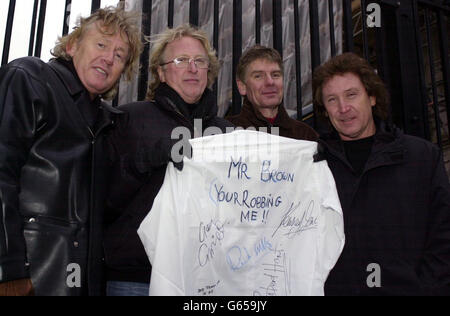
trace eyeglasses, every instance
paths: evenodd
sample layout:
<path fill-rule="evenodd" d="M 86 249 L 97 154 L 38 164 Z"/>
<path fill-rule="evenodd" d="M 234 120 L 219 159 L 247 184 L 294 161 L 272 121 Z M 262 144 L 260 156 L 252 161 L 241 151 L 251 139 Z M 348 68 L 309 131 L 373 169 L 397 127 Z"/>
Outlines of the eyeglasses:
<path fill-rule="evenodd" d="M 193 61 L 196 67 L 200 69 L 205 69 L 209 68 L 209 59 L 203 57 L 195 58 L 182 57 L 178 57 L 168 62 L 160 64 L 160 66 L 163 66 L 172 63 L 174 63 L 177 68 L 188 68 L 192 61 Z"/>

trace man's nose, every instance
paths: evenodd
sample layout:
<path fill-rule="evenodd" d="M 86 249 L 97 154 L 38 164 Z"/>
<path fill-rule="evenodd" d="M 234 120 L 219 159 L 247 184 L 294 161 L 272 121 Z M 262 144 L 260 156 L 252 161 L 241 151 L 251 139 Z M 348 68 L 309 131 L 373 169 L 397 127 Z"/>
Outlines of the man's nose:
<path fill-rule="evenodd" d="M 345 113 L 349 111 L 350 110 L 350 106 L 344 99 L 340 98 L 339 100 L 338 98 L 338 109 L 340 113 Z"/>
<path fill-rule="evenodd" d="M 194 60 L 191 60 L 189 61 L 188 70 L 193 73 L 197 73 L 198 72 L 198 68 L 197 65 L 196 65 Z"/>
<path fill-rule="evenodd" d="M 114 62 L 114 57 L 115 53 L 114 50 L 107 50 L 103 55 L 103 59 L 108 65 L 112 65 Z"/>
<path fill-rule="evenodd" d="M 266 85 L 273 85 L 275 81 L 274 80 L 271 75 L 268 75 L 264 78 L 266 79 L 265 81 Z"/>

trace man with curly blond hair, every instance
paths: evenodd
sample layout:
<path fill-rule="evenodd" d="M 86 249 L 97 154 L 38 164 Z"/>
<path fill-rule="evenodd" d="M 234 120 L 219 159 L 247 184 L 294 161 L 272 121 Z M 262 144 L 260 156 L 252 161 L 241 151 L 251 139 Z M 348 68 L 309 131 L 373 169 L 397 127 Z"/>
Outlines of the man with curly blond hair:
<path fill-rule="evenodd" d="M 81 18 L 72 33 L 60 39 L 53 51 L 54 59 L 47 63 L 33 57 L 20 58 L 0 69 L 0 296 L 47 295 L 69 296 L 90 295 L 101 295 L 104 289 L 103 268 L 102 235 L 104 191 L 107 183 L 106 156 L 104 152 L 104 135 L 112 126 L 114 116 L 118 111 L 101 101 L 114 98 L 122 73 L 128 80 L 136 70 L 142 45 L 140 32 L 136 27 L 136 14 L 124 11 L 123 6 L 100 9 L 87 18 Z"/>

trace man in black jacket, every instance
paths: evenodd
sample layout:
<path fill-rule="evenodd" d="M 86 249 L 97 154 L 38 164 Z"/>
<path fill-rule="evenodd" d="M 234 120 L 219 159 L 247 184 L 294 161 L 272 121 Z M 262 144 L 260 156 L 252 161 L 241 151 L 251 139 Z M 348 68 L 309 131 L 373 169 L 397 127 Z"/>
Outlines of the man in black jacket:
<path fill-rule="evenodd" d="M 104 139 L 105 132 L 111 127 L 113 114 L 118 111 L 102 102 L 101 98 L 112 99 L 115 95 L 120 77 L 125 72 L 129 80 L 137 65 L 141 46 L 139 30 L 135 26 L 135 14 L 127 13 L 122 7 L 99 10 L 89 17 L 80 20 L 74 32 L 60 39 L 52 53 L 56 58 L 47 63 L 33 57 L 21 58 L 0 69 L 0 295 L 80 295 L 101 295 L 105 289 L 102 283 L 103 256 L 101 240 L 102 236 L 103 214 L 107 170 L 105 170 Z"/>
<path fill-rule="evenodd" d="M 214 128 L 221 133 L 233 125 L 217 116 L 217 108 L 214 95 L 208 87 L 212 87 L 219 70 L 219 63 L 205 33 L 186 24 L 174 29 L 169 29 L 159 35 L 154 44 L 150 60 L 150 70 L 154 79 L 149 86 L 147 101 L 134 103 L 119 108 L 127 114 L 119 116 L 116 128 L 110 138 L 114 166 L 108 202 L 110 224 L 105 235 L 105 253 L 108 272 L 107 294 L 113 296 L 148 296 L 151 271 L 150 263 L 137 233 L 139 226 L 151 208 L 154 200 L 163 182 L 167 165 L 171 160 L 178 169 L 182 169 L 182 155 L 190 155 L 187 145 L 189 138 L 203 135 L 204 130 Z"/>
<path fill-rule="evenodd" d="M 342 255 L 327 279 L 325 290 L 326 295 L 448 295 L 450 287 L 450 189 L 448 177 L 445 171 L 441 151 L 434 145 L 422 139 L 406 135 L 386 122 L 388 111 L 388 94 L 380 78 L 365 60 L 352 53 L 347 53 L 331 59 L 315 71 L 313 80 L 314 98 L 318 113 L 328 118 L 335 130 L 329 134 L 321 136 L 320 143 L 323 147 L 322 156 L 326 159 L 335 178 L 344 216 L 346 243 Z"/>

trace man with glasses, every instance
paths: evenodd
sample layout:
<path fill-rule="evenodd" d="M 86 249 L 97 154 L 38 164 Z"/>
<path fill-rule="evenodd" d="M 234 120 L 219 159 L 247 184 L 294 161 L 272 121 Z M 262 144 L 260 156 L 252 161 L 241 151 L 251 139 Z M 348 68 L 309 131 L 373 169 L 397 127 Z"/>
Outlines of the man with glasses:
<path fill-rule="evenodd" d="M 183 169 L 179 150 L 174 150 L 172 156 L 172 149 L 181 139 L 172 139 L 172 133 L 176 128 L 183 127 L 192 137 L 210 127 L 215 127 L 221 132 L 232 125 L 224 119 L 218 118 L 215 97 L 208 87 L 212 87 L 220 67 L 219 63 L 205 33 L 186 24 L 174 29 L 169 29 L 157 36 L 150 59 L 150 69 L 153 79 L 149 86 L 147 97 L 147 101 L 134 103 L 120 107 L 126 114 L 119 119 L 115 130 L 110 138 L 111 152 L 114 168 L 108 201 L 109 214 L 107 231 L 105 239 L 105 253 L 108 272 L 107 294 L 113 296 L 131 295 L 142 296 L 148 295 L 151 270 L 150 263 L 137 233 L 138 227 L 151 208 L 154 200 L 163 182 L 167 165 L 171 160 L 179 170 Z M 200 122 L 203 129 L 194 131 Z M 189 154 L 185 148 L 181 156 Z"/>

